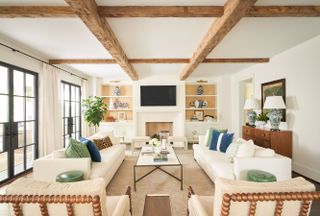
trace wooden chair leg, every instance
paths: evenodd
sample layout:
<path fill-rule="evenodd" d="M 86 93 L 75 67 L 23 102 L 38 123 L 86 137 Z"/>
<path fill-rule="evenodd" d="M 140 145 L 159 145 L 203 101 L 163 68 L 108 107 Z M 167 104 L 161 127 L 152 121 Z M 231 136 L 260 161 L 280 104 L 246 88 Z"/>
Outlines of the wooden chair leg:
<path fill-rule="evenodd" d="M 132 206 L 131 193 L 131 188 L 129 185 L 128 187 L 125 195 L 128 195 L 129 196 L 130 208 L 130 212 L 132 216 Z"/>

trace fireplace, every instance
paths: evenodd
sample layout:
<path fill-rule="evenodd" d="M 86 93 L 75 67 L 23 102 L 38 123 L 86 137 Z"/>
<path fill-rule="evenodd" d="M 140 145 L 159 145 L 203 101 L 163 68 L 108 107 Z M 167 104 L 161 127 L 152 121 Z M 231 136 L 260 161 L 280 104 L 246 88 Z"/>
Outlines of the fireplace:
<path fill-rule="evenodd" d="M 166 130 L 164 131 L 169 131 L 170 136 L 174 135 L 173 134 L 173 122 L 146 122 L 145 124 L 146 132 L 146 136 L 149 136 L 153 138 L 157 137 L 158 138 L 160 131 Z"/>

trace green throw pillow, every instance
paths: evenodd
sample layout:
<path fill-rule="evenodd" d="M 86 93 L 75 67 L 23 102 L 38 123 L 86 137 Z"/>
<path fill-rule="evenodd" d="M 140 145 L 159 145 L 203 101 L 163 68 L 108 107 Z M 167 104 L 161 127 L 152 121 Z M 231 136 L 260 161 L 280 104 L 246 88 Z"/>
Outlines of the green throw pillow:
<path fill-rule="evenodd" d="M 212 137 L 214 131 L 218 131 L 220 133 L 227 133 L 228 131 L 228 129 L 222 129 L 210 128 L 209 130 L 208 139 L 206 145 L 206 146 L 210 146 L 210 144 L 212 143 L 212 139 L 213 135 Z"/>
<path fill-rule="evenodd" d="M 66 157 L 71 158 L 84 158 L 89 157 L 90 159 L 90 152 L 88 150 L 86 145 L 82 143 L 77 141 L 77 140 L 70 138 L 69 140 L 69 144 L 65 152 L 66 156 Z"/>

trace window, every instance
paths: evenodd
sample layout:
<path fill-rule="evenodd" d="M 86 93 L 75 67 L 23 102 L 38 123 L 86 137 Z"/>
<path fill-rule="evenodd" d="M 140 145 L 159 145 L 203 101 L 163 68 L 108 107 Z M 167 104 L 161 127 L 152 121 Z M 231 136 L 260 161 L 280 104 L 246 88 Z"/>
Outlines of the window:
<path fill-rule="evenodd" d="M 79 139 L 81 135 L 81 90 L 80 86 L 63 81 L 62 80 L 61 87 L 62 108 L 63 120 L 62 118 L 63 137 L 62 137 L 65 148 L 68 144 L 68 141 L 70 137 L 74 138 L 75 139 Z"/>

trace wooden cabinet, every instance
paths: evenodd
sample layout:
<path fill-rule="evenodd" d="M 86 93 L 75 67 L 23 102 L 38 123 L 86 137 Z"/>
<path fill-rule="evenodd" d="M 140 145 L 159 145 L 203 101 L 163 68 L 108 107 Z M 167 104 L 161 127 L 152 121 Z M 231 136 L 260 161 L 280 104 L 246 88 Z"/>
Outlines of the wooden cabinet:
<path fill-rule="evenodd" d="M 254 128 L 247 126 L 243 126 L 242 135 L 243 139 L 247 140 L 252 139 L 255 144 L 262 147 L 269 148 L 273 149 L 276 153 L 292 158 L 292 131 L 272 131 L 255 128 Z"/>

